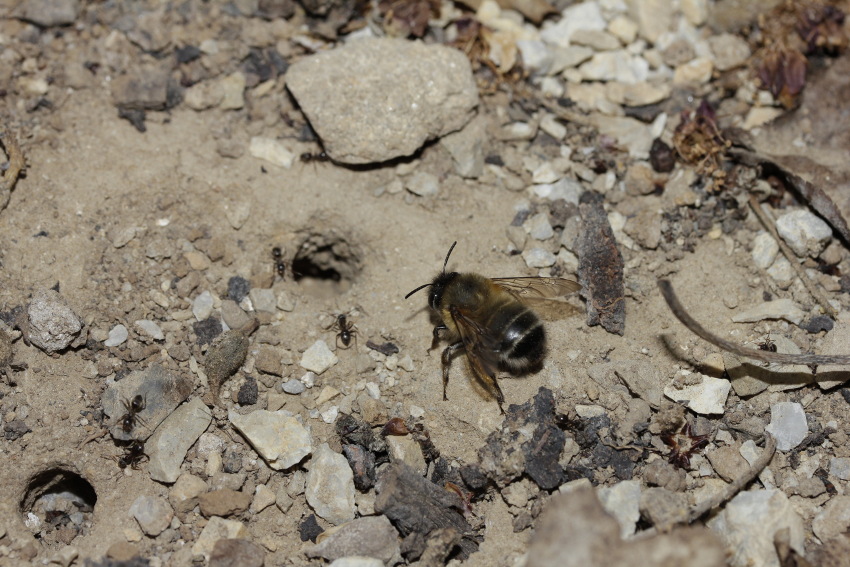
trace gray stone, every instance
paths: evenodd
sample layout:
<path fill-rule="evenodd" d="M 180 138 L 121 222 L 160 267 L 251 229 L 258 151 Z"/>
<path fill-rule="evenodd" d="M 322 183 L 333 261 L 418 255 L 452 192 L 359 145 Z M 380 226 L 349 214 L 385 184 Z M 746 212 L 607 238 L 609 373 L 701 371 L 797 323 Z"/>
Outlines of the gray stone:
<path fill-rule="evenodd" d="M 774 544 L 775 535 L 786 527 L 789 531 L 790 546 L 798 553 L 804 556 L 804 531 L 802 521 L 785 495 L 780 490 L 770 490 L 753 490 L 742 492 L 735 496 L 718 515 L 708 522 L 708 526 L 724 540 L 730 559 L 730 564 L 735 567 L 742 567 L 756 565 L 767 567 L 780 567 Z"/>
<path fill-rule="evenodd" d="M 830 474 L 842 480 L 850 480 L 850 458 L 844 457 L 833 457 L 830 459 L 829 470 Z"/>
<path fill-rule="evenodd" d="M 137 521 L 144 532 L 150 536 L 155 537 L 165 530 L 169 526 L 173 516 L 173 510 L 167 501 L 163 497 L 142 495 L 137 498 L 130 507 L 130 513 Z"/>
<path fill-rule="evenodd" d="M 175 408 L 187 399 L 193 388 L 192 381 L 184 376 L 171 373 L 158 364 L 154 364 L 145 370 L 133 372 L 123 379 L 110 385 L 104 392 L 101 399 L 104 412 L 109 419 L 110 434 L 117 440 L 126 441 L 133 439 L 146 440 Z M 128 413 L 128 406 L 135 396 L 141 396 L 144 408 L 136 413 L 139 419 L 127 432 L 121 419 Z"/>
<path fill-rule="evenodd" d="M 664 388 L 664 395 L 677 402 L 685 402 L 690 409 L 700 414 L 723 414 L 725 402 L 732 385 L 728 380 L 715 378 L 703 375 L 696 375 L 701 377 L 701 382 L 694 384 L 689 384 L 690 378 L 683 379 L 679 377 L 673 382 Z"/>
<path fill-rule="evenodd" d="M 289 468 L 300 462 L 304 457 L 310 454 L 312 441 L 310 434 L 296 419 L 283 410 L 272 412 L 264 410 L 256 410 L 247 415 L 240 415 L 232 411 L 228 414 L 229 419 L 236 429 L 241 432 L 270 467 L 276 470 L 281 470 Z"/>
<path fill-rule="evenodd" d="M 300 365 L 307 370 L 319 375 L 337 363 L 339 359 L 329 348 L 325 341 L 319 339 L 303 353 Z"/>
<path fill-rule="evenodd" d="M 672 0 L 629 0 L 627 3 L 629 7 L 629 14 L 631 18 L 638 26 L 639 35 L 653 45 L 664 33 L 672 30 L 675 12 Z"/>
<path fill-rule="evenodd" d="M 417 171 L 406 180 L 405 187 L 412 193 L 419 196 L 433 196 L 437 194 L 439 190 L 439 179 L 433 174 L 421 171 Z"/>
<path fill-rule="evenodd" d="M 303 58 L 292 65 L 286 74 L 287 86 L 321 139 L 326 152 L 335 160 L 344 163 L 358 164 L 378 162 L 412 154 L 426 142 L 462 128 L 473 117 L 473 110 L 478 103 L 478 93 L 468 60 L 460 51 L 440 45 L 431 45 L 399 39 L 382 38 L 352 41 L 334 49 Z"/>
<path fill-rule="evenodd" d="M 159 63 L 153 63 L 132 66 L 127 74 L 117 76 L 110 83 L 112 98 L 116 106 L 126 109 L 161 110 L 165 108 L 168 100 L 168 86 L 170 66 Z"/>
<path fill-rule="evenodd" d="M 601 133 L 616 139 L 620 146 L 628 149 L 631 158 L 643 160 L 648 159 L 651 146 L 655 136 L 653 132 L 652 125 L 648 125 L 632 118 L 612 116 L 594 115 L 591 120 Z"/>
<path fill-rule="evenodd" d="M 749 309 L 738 313 L 732 316 L 732 321 L 737 323 L 746 322 L 756 322 L 767 319 L 784 319 L 795 324 L 799 324 L 805 316 L 803 310 L 792 300 L 788 298 L 783 298 L 773 301 L 765 302 Z"/>
<path fill-rule="evenodd" d="M 254 310 L 258 312 L 275 313 L 277 308 L 277 299 L 272 289 L 260 288 L 252 288 L 249 293 L 249 297 L 253 305 Z"/>
<path fill-rule="evenodd" d="M 751 54 L 749 46 L 743 38 L 732 34 L 724 33 L 708 37 L 708 43 L 714 56 L 714 63 L 716 68 L 720 71 L 726 71 L 745 65 Z"/>
<path fill-rule="evenodd" d="M 267 486 L 263 484 L 261 484 L 256 487 L 253 499 L 250 508 L 252 512 L 259 513 L 276 502 L 277 497 L 276 493 Z"/>
<path fill-rule="evenodd" d="M 188 473 L 183 473 L 178 478 L 169 491 L 168 499 L 174 509 L 178 512 L 186 512 L 190 511 L 197 505 L 199 496 L 203 493 L 207 491 L 209 487 L 205 481 L 199 477 Z"/>
<path fill-rule="evenodd" d="M 128 330 L 124 325 L 118 324 L 109 331 L 107 340 L 103 342 L 105 347 L 114 347 L 123 344 L 127 339 L 129 335 Z"/>
<path fill-rule="evenodd" d="M 306 498 L 308 503 L 316 514 L 332 524 L 337 525 L 353 520 L 355 513 L 355 489 L 353 481 L 353 474 L 348 462 L 344 456 L 330 449 L 327 443 L 323 443 L 316 450 L 309 464 L 309 471 L 307 475 Z"/>
<path fill-rule="evenodd" d="M 639 481 L 629 480 L 620 482 L 612 486 L 600 488 L 597 494 L 604 509 L 610 514 L 616 518 L 620 526 L 620 534 L 623 539 L 634 534 L 636 529 L 636 524 L 640 517 L 640 505 L 641 489 Z"/>
<path fill-rule="evenodd" d="M 447 134 L 441 138 L 440 143 L 449 153 L 452 157 L 455 173 L 464 178 L 478 178 L 483 174 L 485 161 L 484 148 L 484 142 L 486 138 L 486 119 L 478 115 L 462 129 L 456 132 Z"/>
<path fill-rule="evenodd" d="M 683 525 L 688 523 L 689 507 L 688 497 L 684 494 L 657 487 L 643 490 L 640 500 L 640 512 L 662 533 L 669 532 L 671 528 L 677 525 Z"/>
<path fill-rule="evenodd" d="M 542 212 L 531 216 L 522 225 L 531 237 L 538 240 L 546 240 L 554 236 L 554 231 L 549 221 L 548 213 Z"/>
<path fill-rule="evenodd" d="M 222 321 L 226 324 L 229 329 L 241 329 L 247 326 L 250 322 L 251 318 L 235 301 L 227 299 L 221 301 L 221 311 Z"/>
<path fill-rule="evenodd" d="M 649 66 L 645 60 L 624 50 L 617 50 L 596 53 L 589 61 L 582 64 L 578 69 L 584 80 L 593 81 L 615 81 L 627 84 L 635 84 L 646 80 L 648 76 Z"/>
<path fill-rule="evenodd" d="M 850 496 L 846 495 L 835 495 L 830 499 L 819 513 L 815 517 L 812 524 L 812 531 L 823 543 L 839 535 L 847 532 L 850 527 Z"/>
<path fill-rule="evenodd" d="M 523 252 L 522 256 L 528 266 L 532 268 L 541 268 L 550 267 L 554 265 L 557 259 L 556 256 L 547 250 L 540 248 L 532 248 Z"/>
<path fill-rule="evenodd" d="M 41 27 L 63 26 L 73 24 L 79 16 L 81 6 L 79 0 L 25 0 L 17 6 L 15 13 L 17 17 L 31 22 Z"/>
<path fill-rule="evenodd" d="M 351 557 L 345 557 L 334 560 L 328 567 L 384 567 L 384 562 L 375 558 L 353 556 Z"/>
<path fill-rule="evenodd" d="M 286 382 L 282 384 L 281 388 L 284 392 L 289 394 L 296 395 L 303 393 L 306 389 L 306 386 L 299 380 L 295 379 L 291 379 Z"/>
<path fill-rule="evenodd" d="M 563 10 L 561 19 L 553 25 L 546 25 L 539 35 L 544 41 L 554 45 L 566 48 L 570 46 L 570 40 L 573 34 L 580 30 L 604 30 L 607 25 L 597 2 L 584 2 L 571 5 Z"/>
<path fill-rule="evenodd" d="M 156 322 L 149 320 L 136 320 L 134 324 L 138 328 L 142 335 L 149 337 L 154 340 L 160 341 L 166 339 L 160 327 Z"/>
<path fill-rule="evenodd" d="M 28 339 L 36 346 L 48 353 L 61 351 L 70 346 L 82 330 L 83 324 L 79 317 L 75 314 L 61 295 L 52 289 L 41 289 L 36 291 L 28 307 L 28 316 L 29 328 L 27 332 Z"/>
<path fill-rule="evenodd" d="M 169 483 L 175 482 L 180 475 L 180 467 L 189 449 L 206 429 L 212 421 L 212 416 L 210 411 L 199 398 L 194 398 L 190 401 L 179 407 L 165 419 L 146 443 L 146 450 L 149 457 L 149 470 L 152 479 L 160 482 Z"/>
<path fill-rule="evenodd" d="M 266 553 L 263 548 L 247 540 L 235 538 L 223 538 L 216 541 L 210 554 L 208 567 L 263 567 Z"/>
<path fill-rule="evenodd" d="M 786 213 L 776 219 L 776 228 L 779 235 L 797 255 L 801 257 L 810 256 L 815 257 L 826 247 L 832 236 L 832 231 L 828 224 L 819 217 L 804 208 Z"/>
<path fill-rule="evenodd" d="M 408 435 L 403 436 L 387 436 L 386 441 L 391 462 L 403 462 L 420 474 L 424 476 L 427 472 L 427 466 L 421 449 L 418 443 Z"/>
<path fill-rule="evenodd" d="M 717 474 L 726 481 L 730 482 L 744 475 L 749 469 L 749 464 L 741 454 L 737 447 L 726 445 L 706 453 L 706 456 Z"/>
<path fill-rule="evenodd" d="M 384 565 L 395 565 L 400 559 L 399 535 L 385 515 L 357 519 L 326 531 L 319 543 L 306 549 L 306 556 L 311 557 L 320 557 L 328 561 L 334 561 L 342 557 L 356 556 L 380 559 Z"/>
<path fill-rule="evenodd" d="M 209 291 L 204 291 L 193 300 L 192 309 L 193 314 L 198 321 L 203 321 L 210 317 L 213 311 L 214 299 Z"/>
<path fill-rule="evenodd" d="M 247 529 L 241 522 L 217 517 L 211 517 L 191 549 L 194 555 L 203 555 L 205 559 L 209 559 L 217 542 L 222 539 L 231 539 L 235 538 L 244 539 L 248 538 L 250 535 Z"/>
<path fill-rule="evenodd" d="M 290 168 L 295 160 L 295 153 L 288 148 L 280 141 L 272 138 L 258 137 L 252 137 L 249 144 L 249 152 L 251 156 L 261 159 L 279 167 Z"/>
<path fill-rule="evenodd" d="M 753 243 L 752 256 L 755 265 L 761 269 L 767 269 L 772 265 L 779 251 L 779 246 L 775 239 L 770 234 L 765 231 L 760 231 L 756 236 Z"/>
<path fill-rule="evenodd" d="M 771 421 L 765 430 L 776 438 L 777 450 L 785 452 L 791 450 L 801 443 L 808 434 L 808 427 L 804 410 L 801 404 L 793 402 L 780 402 L 771 405 Z"/>

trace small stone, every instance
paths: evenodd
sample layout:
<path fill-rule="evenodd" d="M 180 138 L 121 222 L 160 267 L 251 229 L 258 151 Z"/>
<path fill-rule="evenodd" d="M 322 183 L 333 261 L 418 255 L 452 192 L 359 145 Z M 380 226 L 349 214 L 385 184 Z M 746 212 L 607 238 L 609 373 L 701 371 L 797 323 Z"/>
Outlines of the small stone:
<path fill-rule="evenodd" d="M 657 43 L 663 34 L 672 30 L 674 14 L 678 11 L 674 9 L 673 0 L 643 0 L 628 3 L 630 9 L 629 14 L 633 21 L 637 23 L 640 36 L 652 44 Z"/>
<path fill-rule="evenodd" d="M 118 324 L 110 330 L 106 341 L 104 341 L 104 346 L 109 347 L 115 347 L 124 343 L 129 336 L 127 328 L 123 324 Z"/>
<path fill-rule="evenodd" d="M 355 513 L 355 490 L 351 468 L 344 456 L 331 450 L 327 444 L 323 443 L 317 449 L 310 462 L 310 467 L 307 477 L 306 497 L 308 503 L 318 515 L 330 523 L 336 525 L 353 520 Z"/>
<path fill-rule="evenodd" d="M 726 481 L 731 482 L 742 476 L 748 471 L 749 467 L 748 463 L 741 454 L 738 448 L 734 446 L 726 445 L 705 454 L 717 474 Z"/>
<path fill-rule="evenodd" d="M 714 68 L 713 61 L 706 57 L 699 57 L 679 66 L 674 70 L 673 85 L 702 84 L 706 83 L 711 79 Z"/>
<path fill-rule="evenodd" d="M 238 303 L 242 301 L 247 296 L 251 290 L 250 282 L 240 276 L 234 276 L 228 279 L 227 292 L 228 299 Z"/>
<path fill-rule="evenodd" d="M 571 38 L 571 44 L 580 45 L 592 48 L 596 51 L 609 51 L 621 48 L 621 42 L 613 35 L 605 31 L 599 30 L 591 30 L 579 29 L 574 32 Z"/>
<path fill-rule="evenodd" d="M 133 503 L 130 508 L 130 513 L 137 521 L 144 532 L 151 537 L 155 537 L 164 531 L 170 524 L 173 517 L 173 510 L 164 498 L 157 496 L 147 496 L 143 495 L 138 497 Z"/>
<path fill-rule="evenodd" d="M 387 436 L 386 441 L 388 448 L 391 462 L 404 462 L 414 470 L 424 476 L 427 472 L 427 466 L 419 444 L 408 435 L 403 436 Z"/>
<path fill-rule="evenodd" d="M 208 567 L 263 567 L 266 553 L 261 547 L 243 539 L 236 539 L 224 538 L 216 541 L 210 554 Z"/>
<path fill-rule="evenodd" d="M 291 151 L 282 143 L 272 138 L 254 137 L 250 139 L 249 152 L 252 156 L 265 161 L 273 165 L 285 168 L 290 168 L 295 158 L 295 154 Z"/>
<path fill-rule="evenodd" d="M 164 340 L 165 337 L 160 327 L 156 322 L 149 320 L 138 320 L 133 323 L 141 331 L 142 335 L 149 337 L 154 340 Z"/>
<path fill-rule="evenodd" d="M 27 334 L 28 338 L 34 345 L 48 353 L 52 353 L 64 350 L 76 339 L 83 327 L 83 323 L 68 305 L 64 298 L 57 292 L 51 289 L 39 289 L 33 296 L 27 309 L 28 314 L 29 328 Z"/>
<path fill-rule="evenodd" d="M 269 487 L 263 484 L 261 484 L 256 487 L 254 496 L 250 508 L 255 513 L 259 513 L 276 502 L 277 496 Z"/>
<path fill-rule="evenodd" d="M 204 291 L 193 300 L 192 310 L 193 314 L 198 321 L 203 321 L 208 319 L 212 313 L 214 304 L 214 299 L 209 291 Z"/>
<path fill-rule="evenodd" d="M 578 69 L 583 79 L 589 81 L 615 81 L 628 84 L 633 84 L 647 80 L 649 68 L 648 63 L 642 58 L 635 56 L 624 50 L 617 50 L 613 51 L 598 52 L 588 61 L 582 64 Z"/>
<path fill-rule="evenodd" d="M 146 443 L 146 451 L 149 457 L 149 470 L 152 479 L 160 482 L 171 483 L 175 482 L 180 474 L 180 467 L 189 449 L 206 429 L 212 421 L 212 416 L 210 411 L 198 397 L 192 400 L 173 411 L 159 426 Z"/>
<path fill-rule="evenodd" d="M 269 374 L 276 376 L 282 376 L 283 372 L 283 367 L 280 354 L 276 349 L 264 345 L 260 347 L 255 360 L 255 368 L 262 373 Z"/>
<path fill-rule="evenodd" d="M 25 0 L 18 4 L 14 16 L 33 23 L 41 27 L 67 26 L 74 23 L 78 18 L 81 7 L 79 0 Z"/>
<path fill-rule="evenodd" d="M 772 265 L 779 251 L 779 246 L 775 239 L 770 234 L 765 231 L 760 231 L 756 236 L 753 242 L 752 257 L 755 265 L 761 269 L 767 269 Z"/>
<path fill-rule="evenodd" d="M 799 445 L 808 434 L 808 426 L 805 413 L 801 404 L 793 402 L 780 402 L 771 405 L 771 421 L 765 430 L 775 437 L 777 444 L 777 450 L 787 452 Z"/>
<path fill-rule="evenodd" d="M 236 538 L 243 539 L 248 538 L 250 534 L 246 528 L 241 522 L 233 520 L 228 520 L 215 516 L 210 518 L 197 540 L 191 549 L 194 555 L 203 555 L 205 559 L 209 559 L 217 542 L 223 539 L 231 539 Z"/>
<path fill-rule="evenodd" d="M 197 505 L 198 497 L 208 489 L 207 483 L 199 477 L 188 473 L 182 473 L 174 484 L 170 489 L 168 499 L 174 509 L 179 513 L 184 513 L 190 511 Z"/>
<path fill-rule="evenodd" d="M 250 290 L 249 295 L 255 311 L 269 313 L 275 313 L 277 308 L 277 299 L 272 289 L 256 288 Z"/>
<path fill-rule="evenodd" d="M 287 292 L 282 290 L 277 293 L 277 305 L 278 309 L 286 312 L 290 312 L 294 310 L 296 302 Z"/>
<path fill-rule="evenodd" d="M 281 470 L 289 468 L 298 463 L 306 456 L 310 454 L 312 441 L 310 434 L 298 421 L 295 417 L 285 414 L 282 410 L 275 412 L 271 412 L 264 410 L 257 410 L 245 416 L 237 414 L 231 410 L 229 414 L 229 420 L 248 440 L 270 467 L 276 470 Z"/>
<path fill-rule="evenodd" d="M 55 563 L 63 567 L 69 567 L 76 560 L 79 555 L 78 549 L 72 546 L 66 545 L 58 552 L 51 557 L 50 562 Z"/>
<path fill-rule="evenodd" d="M 253 405 L 257 403 L 258 397 L 258 387 L 256 379 L 252 377 L 248 377 L 239 389 L 237 396 L 237 403 L 242 406 Z"/>
<path fill-rule="evenodd" d="M 700 414 L 723 414 L 725 402 L 731 388 L 731 383 L 727 380 L 701 375 L 696 375 L 701 377 L 701 383 L 683 385 L 679 383 L 680 377 L 664 388 L 664 395 L 675 401 L 687 403 L 687 407 Z"/>
<path fill-rule="evenodd" d="M 306 390 L 306 386 L 299 380 L 295 379 L 290 379 L 281 386 L 282 390 L 288 394 L 297 395 L 302 393 Z"/>
<path fill-rule="evenodd" d="M 850 496 L 846 495 L 834 495 L 812 521 L 812 531 L 823 543 L 831 539 L 847 532 L 850 527 Z"/>
<path fill-rule="evenodd" d="M 281 484 L 275 496 L 275 505 L 285 514 L 287 513 L 294 503 L 294 498 L 288 494 L 288 485 Z"/>
<path fill-rule="evenodd" d="M 302 367 L 319 375 L 337 363 L 339 359 L 329 348 L 327 344 L 322 340 L 317 340 L 313 345 L 304 352 L 300 364 Z"/>
<path fill-rule="evenodd" d="M 608 25 L 608 32 L 615 36 L 625 45 L 631 44 L 636 38 L 638 29 L 637 24 L 627 17 L 622 15 L 618 15 L 612 19 Z"/>
<path fill-rule="evenodd" d="M 417 196 L 432 196 L 437 194 L 439 189 L 439 180 L 435 175 L 425 172 L 418 171 L 408 178 L 405 184 L 406 189 Z"/>
<path fill-rule="evenodd" d="M 554 236 L 554 231 L 549 221 L 548 213 L 542 212 L 534 215 L 527 219 L 523 225 L 525 229 L 532 238 L 539 240 L 546 240 Z"/>
<path fill-rule="evenodd" d="M 547 23 L 540 35 L 545 42 L 562 47 L 569 47 L 572 35 L 580 30 L 605 30 L 606 22 L 602 14 L 599 3 L 595 2 L 584 2 L 571 5 L 561 11 L 562 17 L 556 24 Z"/>
<path fill-rule="evenodd" d="M 517 40 L 516 45 L 522 56 L 522 65 L 529 71 L 535 74 L 545 74 L 550 68 L 552 61 L 552 53 L 548 46 L 543 41 L 537 40 Z"/>
<path fill-rule="evenodd" d="M 649 488 L 642 492 L 640 500 L 640 513 L 649 520 L 656 529 L 663 533 L 668 532 L 673 526 L 688 523 L 688 497 L 684 494 L 671 491 L 664 488 Z"/>
<path fill-rule="evenodd" d="M 612 486 L 600 488 L 598 492 L 599 499 L 606 511 L 617 519 L 620 526 L 620 534 L 623 539 L 635 534 L 636 524 L 640 517 L 640 504 L 641 490 L 639 481 L 630 480 L 620 482 Z"/>
<path fill-rule="evenodd" d="M 352 556 L 354 557 L 345 557 L 334 560 L 328 567 L 384 567 L 384 562 L 379 559 L 366 557 Z"/>
<path fill-rule="evenodd" d="M 239 306 L 235 301 L 229 300 L 223 300 L 221 303 L 221 314 L 223 322 L 231 329 L 241 329 L 246 327 L 251 321 L 251 317 L 243 310 Z"/>
<path fill-rule="evenodd" d="M 394 565 L 399 561 L 400 557 L 399 535 L 386 516 L 378 516 L 358 518 L 325 533 L 318 544 L 306 549 L 306 556 L 311 557 L 320 557 L 328 561 L 334 561 L 341 558 L 354 556 L 379 559 L 382 565 Z"/>
<path fill-rule="evenodd" d="M 850 480 L 850 458 L 844 457 L 830 457 L 829 472 L 830 474 L 842 480 Z"/>
<path fill-rule="evenodd" d="M 219 80 L 222 94 L 222 100 L 219 107 L 225 110 L 235 110 L 243 108 L 244 104 L 244 92 L 246 85 L 246 77 L 240 72 L 235 72 Z"/>
<path fill-rule="evenodd" d="M 210 259 L 203 253 L 195 250 L 196 251 L 185 252 L 184 257 L 189 264 L 192 270 L 201 271 L 205 271 L 210 267 L 211 263 Z"/>
<path fill-rule="evenodd" d="M 832 231 L 828 224 L 819 217 L 804 208 L 786 213 L 776 219 L 776 228 L 779 235 L 798 256 L 803 257 L 807 256 L 816 257 L 822 252 L 831 239 Z"/>
<path fill-rule="evenodd" d="M 722 33 L 708 38 L 708 43 L 714 56 L 714 63 L 716 68 L 721 72 L 730 70 L 745 65 L 751 54 L 749 46 L 745 40 L 737 35 L 726 33 Z"/>
<path fill-rule="evenodd" d="M 247 510 L 251 502 L 252 498 L 250 494 L 236 491 L 224 488 L 226 489 L 215 490 L 200 495 L 198 500 L 201 512 L 205 517 L 218 516 L 227 516 L 241 513 Z"/>
<path fill-rule="evenodd" d="M 756 322 L 767 319 L 784 319 L 795 324 L 799 324 L 805 316 L 803 310 L 792 300 L 788 298 L 783 298 L 774 301 L 766 302 L 732 316 L 732 321 L 737 323 L 746 322 Z"/>
<path fill-rule="evenodd" d="M 527 265 L 532 268 L 541 268 L 550 267 L 554 265 L 557 259 L 556 256 L 547 250 L 540 248 L 532 248 L 525 251 L 522 255 Z"/>

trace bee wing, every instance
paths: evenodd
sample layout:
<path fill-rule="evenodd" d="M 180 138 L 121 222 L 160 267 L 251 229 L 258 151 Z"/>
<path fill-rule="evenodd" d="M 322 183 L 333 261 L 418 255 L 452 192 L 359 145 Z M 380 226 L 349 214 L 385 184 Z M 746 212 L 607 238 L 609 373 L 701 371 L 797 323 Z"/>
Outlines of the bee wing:
<path fill-rule="evenodd" d="M 493 283 L 499 286 L 519 300 L 523 301 L 529 299 L 547 299 L 556 298 L 581 289 L 581 285 L 575 280 L 563 278 L 543 277 L 513 277 L 509 278 L 491 278 Z"/>
<path fill-rule="evenodd" d="M 464 346 L 469 361 L 475 374 L 486 386 L 495 382 L 495 378 L 498 368 L 498 343 L 496 338 L 483 327 L 467 315 L 463 310 L 453 307 L 450 310 L 452 317 Z"/>

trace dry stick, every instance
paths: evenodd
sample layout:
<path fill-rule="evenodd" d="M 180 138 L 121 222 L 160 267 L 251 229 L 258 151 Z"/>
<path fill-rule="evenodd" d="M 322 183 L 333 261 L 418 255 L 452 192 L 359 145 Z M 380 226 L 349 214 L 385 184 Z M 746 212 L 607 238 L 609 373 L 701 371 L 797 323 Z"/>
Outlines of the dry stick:
<path fill-rule="evenodd" d="M 775 453 L 776 447 L 776 440 L 771 434 L 765 433 L 766 440 L 763 452 L 746 473 L 739 477 L 729 484 L 723 492 L 709 498 L 690 510 L 688 518 L 688 523 L 692 523 L 711 510 L 731 499 L 747 485 L 760 474 L 763 469 L 769 464 Z"/>
<path fill-rule="evenodd" d="M 670 282 L 666 280 L 658 280 L 659 288 L 669 307 L 678 320 L 696 335 L 722 349 L 737 355 L 771 363 L 788 364 L 819 365 L 833 364 L 850 365 L 850 356 L 846 355 L 789 354 L 759 350 L 745 347 L 737 343 L 726 340 L 710 332 L 688 314 L 677 297 Z"/>
<path fill-rule="evenodd" d="M 0 143 L 4 148 L 9 158 L 9 165 L 7 171 L 0 176 L 0 191 L 13 189 L 18 178 L 25 165 L 25 159 L 15 137 L 11 132 L 5 131 L 0 128 Z"/>
<path fill-rule="evenodd" d="M 805 272 L 794 253 L 778 235 L 775 227 L 775 223 L 770 215 L 762 208 L 755 195 L 751 195 L 749 201 L 751 207 L 756 215 L 774 239 L 779 245 L 780 249 L 793 268 L 804 285 L 810 293 L 821 306 L 825 313 L 830 314 L 834 319 L 837 315 L 837 311 L 830 305 L 828 301 Z"/>

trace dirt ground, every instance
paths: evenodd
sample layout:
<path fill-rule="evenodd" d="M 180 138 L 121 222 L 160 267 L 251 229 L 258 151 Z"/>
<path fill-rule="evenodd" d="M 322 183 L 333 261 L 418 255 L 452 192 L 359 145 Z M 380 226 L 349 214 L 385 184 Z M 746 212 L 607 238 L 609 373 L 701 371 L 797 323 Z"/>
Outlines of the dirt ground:
<path fill-rule="evenodd" d="M 14 18 L 0 19 L 0 47 L 24 53 L 11 77 L 47 76 L 46 94 L 27 93 L 18 81 L 0 97 L 0 131 L 16 135 L 26 156 L 26 170 L 0 214 L 0 311 L 11 328 L 13 309 L 26 306 L 36 290 L 55 288 L 85 323 L 83 343 L 50 355 L 18 338 L 0 386 L 3 425 L 22 419 L 29 432 L 0 438 L 0 537 L 0 564 L 42 563 L 70 545 L 78 552 L 77 563 L 102 557 L 117 544 L 125 544 L 154 565 L 191 564 L 193 554 L 177 552 L 191 546 L 205 520 L 185 517 L 157 538 L 144 535 L 128 511 L 139 495 L 169 496 L 169 485 L 152 481 L 144 467 L 121 469 L 115 460 L 122 450 L 101 429 L 101 395 L 109 384 L 131 372 L 157 363 L 192 380 L 198 398 L 208 389 L 195 370 L 206 349 L 197 344 L 191 301 L 203 290 L 226 299 L 229 279 L 240 275 L 256 287 L 287 293 L 295 308 L 264 315 L 259 322 L 278 337 L 276 348 L 291 355 L 280 376 L 262 376 L 250 366 L 260 344 L 252 342 L 247 369 L 225 384 L 234 408 L 236 392 L 249 375 L 258 380 L 260 409 L 282 381 L 301 378 L 300 354 L 320 338 L 333 347 L 336 331 L 326 329 L 336 314 L 349 312 L 358 329 L 355 348 L 335 350 L 340 362 L 318 377 L 318 384 L 349 393 L 378 374 L 374 367 L 361 370 L 369 352 L 366 342 L 392 342 L 413 361 L 413 372 L 399 371 L 379 385 L 388 416 L 407 417 L 421 409 L 432 442 L 450 463 L 475 463 L 489 435 L 503 424 L 499 408 L 478 386 L 459 357 L 454 361 L 447 402 L 442 400 L 440 357 L 429 349 L 433 320 L 422 292 L 405 301 L 404 294 L 436 275 L 452 242 L 457 241 L 449 266 L 492 276 L 534 276 L 505 233 L 528 193 L 493 186 L 492 175 L 466 181 L 453 174 L 451 156 L 436 144 L 427 146 L 412 162 L 353 168 L 323 161 L 296 162 L 289 168 L 270 165 L 242 150 L 237 157 L 223 157 L 222 143 L 243 148 L 258 134 L 288 139 L 296 151 L 320 151 L 317 143 L 296 139 L 306 121 L 288 101 L 287 118 L 258 108 L 193 110 L 182 106 L 147 113 L 144 133 L 119 116 L 110 89 L 113 64 L 129 68 L 136 64 L 122 49 L 120 63 L 109 60 L 110 29 L 94 16 L 111 5 L 89 3 L 75 26 L 43 29 Z M 687 236 L 687 250 L 619 246 L 625 263 L 626 332 L 620 336 L 586 324 L 583 300 L 572 296 L 573 315 L 546 321 L 550 352 L 541 371 L 519 378 L 504 375 L 500 382 L 508 404 L 524 404 L 544 386 L 554 390 L 559 410 L 574 417 L 576 405 L 602 405 L 615 420 L 627 417 L 629 402 L 599 389 L 587 369 L 611 361 L 649 361 L 667 384 L 680 368 L 693 369 L 719 350 L 696 338 L 674 319 L 656 288 L 656 279 L 669 276 L 694 318 L 731 340 L 753 345 L 769 332 L 793 340 L 803 352 L 817 352 L 827 333 L 812 334 L 783 321 L 731 324 L 730 317 L 744 307 L 759 304 L 775 290 L 753 264 L 750 248 L 761 225 L 751 213 L 729 230 L 706 230 Z M 24 524 L 29 487 L 39 474 L 56 469 L 73 469 L 90 483 L 98 500 L 84 530 L 34 539 Z M 474 501 L 474 515 L 480 519 L 481 548 L 464 563 L 471 566 L 512 565 L 525 553 L 533 530 L 514 531 L 515 510 L 493 490 Z M 252 541 L 266 550 L 265 565 L 322 564 L 303 555 L 299 526 L 312 511 L 302 495 L 285 514 L 274 506 L 243 517 Z M 812 384 L 797 389 L 726 400 L 727 415 L 709 418 L 714 426 L 727 425 L 731 413 L 769 421 L 771 403 L 800 400 L 818 423 L 846 425 L 846 403 L 839 390 L 823 391 Z M 282 246 L 288 263 L 310 239 L 324 243 L 342 241 L 353 251 L 339 280 L 276 274 L 271 249 Z M 430 197 L 380 191 L 398 176 L 400 168 L 424 170 L 441 178 L 439 194 Z M 252 487 L 263 464 L 219 408 L 209 429 L 241 454 Z M 624 213 L 646 207 L 673 212 L 678 204 L 661 194 L 606 196 L 606 208 Z M 308 394 L 287 397 L 283 408 L 302 416 L 310 426 L 314 445 L 335 440 L 334 426 L 311 416 Z M 487 153 L 511 162 L 527 153 L 550 155 L 534 142 L 485 141 Z M 806 526 L 807 546 L 819 545 L 809 526 L 831 494 L 791 497 Z M 63 68 L 98 60 L 85 85 L 69 86 Z M 129 328 L 129 341 L 120 347 L 103 347 L 108 332 L 119 322 Z M 507 95 L 483 96 L 480 113 L 493 121 Z M 165 340 L 152 340 L 132 324 L 146 318 L 160 323 Z M 203 38 L 203 20 L 181 28 L 181 43 Z M 591 144 L 599 139 L 591 126 L 570 125 L 570 134 Z M 205 461 L 192 448 L 183 469 L 203 476 Z M 177 290 L 178 281 L 197 271 L 200 283 L 184 297 Z M 630 163 L 625 153 L 611 151 L 613 169 L 621 179 Z M 843 447 L 817 447 L 826 469 L 831 456 L 845 456 Z M 267 484 L 276 489 L 296 471 L 272 471 Z M 618 480 L 603 470 L 592 480 L 601 486 Z M 118 248 L 115 239 L 135 226 L 134 237 Z M 830 291 L 829 297 L 846 307 L 848 295 Z M 286 57 L 304 56 L 293 38 Z M 294 34 L 306 17 L 299 11 L 290 24 Z M 275 88 L 279 100 L 288 99 L 281 79 Z M 787 294 L 803 298 L 802 287 L 794 286 Z M 840 495 L 846 482 L 830 477 Z M 243 17 L 245 27 L 268 25 Z M 840 248 L 841 267 L 849 255 Z"/>

